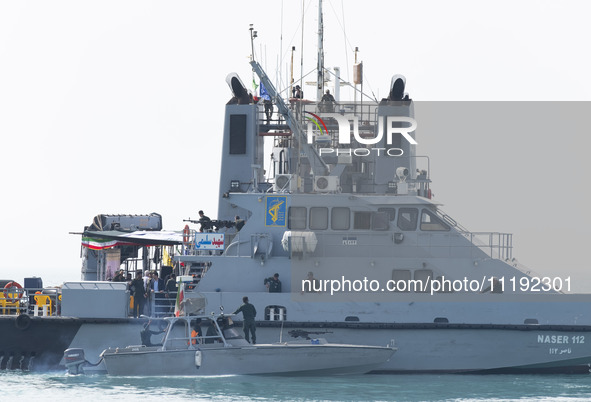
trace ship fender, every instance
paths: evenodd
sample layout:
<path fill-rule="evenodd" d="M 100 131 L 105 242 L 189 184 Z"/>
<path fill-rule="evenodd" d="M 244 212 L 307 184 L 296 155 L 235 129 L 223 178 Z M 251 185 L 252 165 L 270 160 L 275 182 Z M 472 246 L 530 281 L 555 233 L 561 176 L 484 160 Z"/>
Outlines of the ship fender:
<path fill-rule="evenodd" d="M 199 350 L 198 349 L 195 353 L 195 365 L 198 370 L 201 367 L 202 363 L 202 352 Z"/>
<path fill-rule="evenodd" d="M 15 327 L 20 330 L 25 330 L 29 328 L 31 324 L 31 317 L 27 314 L 21 314 L 16 318 L 15 323 Z"/>

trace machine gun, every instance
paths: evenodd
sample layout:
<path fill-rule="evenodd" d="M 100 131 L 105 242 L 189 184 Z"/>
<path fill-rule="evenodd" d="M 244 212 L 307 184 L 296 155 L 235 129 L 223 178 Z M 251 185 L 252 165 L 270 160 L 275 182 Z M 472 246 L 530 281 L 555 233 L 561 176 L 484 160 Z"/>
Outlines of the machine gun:
<path fill-rule="evenodd" d="M 203 232 L 217 231 L 222 228 L 233 228 L 236 224 L 235 222 L 226 220 L 220 220 L 198 219 L 200 220 L 183 219 L 183 222 L 188 222 L 196 224 L 200 224 Z"/>
<path fill-rule="evenodd" d="M 296 338 L 301 337 L 307 340 L 308 340 L 312 339 L 309 337 L 310 334 L 319 335 L 330 333 L 333 333 L 330 331 L 316 332 L 297 329 L 298 330 L 291 330 L 288 332 L 291 337 Z"/>

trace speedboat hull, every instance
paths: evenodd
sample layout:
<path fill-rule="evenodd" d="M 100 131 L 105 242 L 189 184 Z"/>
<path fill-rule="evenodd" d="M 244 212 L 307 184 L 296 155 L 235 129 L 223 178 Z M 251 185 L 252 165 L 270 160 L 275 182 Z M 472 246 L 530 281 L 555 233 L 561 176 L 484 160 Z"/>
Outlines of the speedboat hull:
<path fill-rule="evenodd" d="M 336 375 L 363 374 L 381 367 L 393 354 L 395 350 L 391 348 L 366 346 L 326 344 L 322 345 L 302 344 L 290 345 L 271 344 L 240 347 L 218 347 L 177 350 L 157 350 L 157 348 L 133 347 L 117 350 L 107 350 L 102 354 L 108 374 L 118 376 L 199 376 L 232 375 Z"/>

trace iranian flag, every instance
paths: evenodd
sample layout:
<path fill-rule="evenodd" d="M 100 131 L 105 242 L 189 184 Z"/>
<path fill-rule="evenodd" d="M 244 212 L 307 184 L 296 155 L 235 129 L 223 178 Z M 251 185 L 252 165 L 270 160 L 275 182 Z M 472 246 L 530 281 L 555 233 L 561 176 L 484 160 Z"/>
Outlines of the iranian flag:
<path fill-rule="evenodd" d="M 176 301 L 174 315 L 178 317 L 182 314 L 181 304 L 184 298 L 184 287 L 182 281 L 180 278 Z"/>

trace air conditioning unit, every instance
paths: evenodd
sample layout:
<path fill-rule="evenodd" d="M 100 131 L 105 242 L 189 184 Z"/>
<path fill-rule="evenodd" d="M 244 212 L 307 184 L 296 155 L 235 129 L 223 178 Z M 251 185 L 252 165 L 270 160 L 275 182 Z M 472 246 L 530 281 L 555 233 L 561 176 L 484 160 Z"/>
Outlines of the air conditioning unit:
<path fill-rule="evenodd" d="M 336 192 L 339 187 L 339 177 L 335 176 L 315 176 L 313 184 L 314 182 L 313 188 L 315 192 Z"/>
<path fill-rule="evenodd" d="M 293 174 L 279 174 L 275 176 L 275 182 L 272 189 L 276 192 L 288 192 L 297 190 L 298 183 L 298 179 L 297 175 Z"/>

